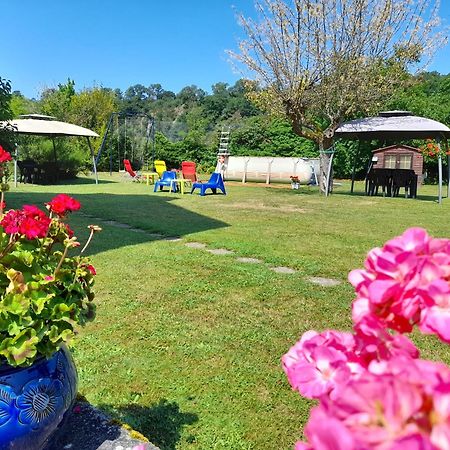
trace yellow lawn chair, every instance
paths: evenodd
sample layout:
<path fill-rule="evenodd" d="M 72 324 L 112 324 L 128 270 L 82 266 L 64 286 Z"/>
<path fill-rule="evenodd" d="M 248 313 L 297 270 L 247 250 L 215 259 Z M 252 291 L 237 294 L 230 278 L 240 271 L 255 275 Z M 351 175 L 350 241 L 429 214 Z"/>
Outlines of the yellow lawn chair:
<path fill-rule="evenodd" d="M 161 179 L 163 172 L 167 171 L 167 169 L 165 161 L 159 160 L 155 160 L 154 163 L 154 168 L 155 170 L 158 174 Z"/>

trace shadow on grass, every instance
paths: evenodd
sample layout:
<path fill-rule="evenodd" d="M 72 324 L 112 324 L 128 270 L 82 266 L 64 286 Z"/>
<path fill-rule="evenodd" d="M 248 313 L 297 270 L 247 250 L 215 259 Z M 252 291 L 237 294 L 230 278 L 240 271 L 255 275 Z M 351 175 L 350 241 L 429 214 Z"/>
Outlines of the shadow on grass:
<path fill-rule="evenodd" d="M 405 198 L 404 194 L 401 194 L 395 197 L 391 197 L 386 195 L 385 197 L 380 193 L 374 196 L 370 196 L 366 195 L 364 191 L 354 191 L 352 194 L 349 189 L 348 191 L 344 190 L 333 191 L 332 195 L 340 195 L 356 197 L 363 197 L 367 199 L 376 198 L 391 198 L 407 200 L 412 201 L 416 200 L 430 202 L 437 202 L 438 200 L 437 195 L 417 195 L 416 198 Z M 443 199 L 447 198 L 444 195 Z"/>
<path fill-rule="evenodd" d="M 75 178 L 67 179 L 61 179 L 55 183 L 34 183 L 38 186 L 55 187 L 56 190 L 58 186 L 82 185 L 96 185 L 94 176 L 88 177 L 83 176 Z M 99 178 L 98 184 L 108 184 L 121 182 L 118 180 L 112 180 L 114 179 L 109 180 L 104 178 Z M 18 181 L 18 186 L 23 186 L 31 183 L 23 183 Z"/>
<path fill-rule="evenodd" d="M 78 177 L 74 179 L 67 180 L 63 180 L 58 184 L 65 185 L 89 185 L 87 184 L 95 185 L 95 179 L 92 175 L 91 178 L 83 177 Z M 110 180 L 103 178 L 99 178 L 98 180 L 98 184 L 108 184 L 121 182 L 118 180 Z"/>
<path fill-rule="evenodd" d="M 227 227 L 227 223 L 187 209 L 173 203 L 176 197 L 152 195 L 128 194 L 121 195 L 109 193 L 78 193 L 73 195 L 82 205 L 80 213 L 74 213 L 69 217 L 69 222 L 74 229 L 79 240 L 83 242 L 87 235 L 86 222 L 99 225 L 105 230 L 94 239 L 94 245 L 89 248 L 89 254 L 172 237 L 180 237 L 188 234 Z M 8 208 L 21 208 L 23 204 L 34 204 L 41 208 L 56 195 L 58 191 L 52 192 L 10 192 L 8 198 Z"/>
<path fill-rule="evenodd" d="M 109 415 L 111 418 L 116 419 L 129 425 L 135 430 L 142 434 L 149 439 L 151 443 L 163 450 L 174 450 L 181 437 L 181 432 L 184 426 L 193 424 L 198 421 L 198 417 L 195 413 L 182 412 L 178 404 L 162 398 L 158 403 L 147 406 L 133 405 L 122 406 L 117 408 L 109 405 L 99 405 L 99 408 Z M 192 436 L 187 439 L 194 441 L 196 437 Z"/>

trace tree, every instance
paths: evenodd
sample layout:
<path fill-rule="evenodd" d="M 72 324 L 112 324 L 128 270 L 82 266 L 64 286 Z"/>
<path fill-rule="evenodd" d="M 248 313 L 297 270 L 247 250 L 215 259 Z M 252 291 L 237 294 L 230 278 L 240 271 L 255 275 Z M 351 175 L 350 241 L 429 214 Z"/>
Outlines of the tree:
<path fill-rule="evenodd" d="M 68 118 L 72 98 L 75 94 L 75 82 L 69 78 L 66 84 L 58 84 L 58 88 L 48 88 L 43 91 L 41 97 L 41 109 L 43 114 L 45 114 L 56 117 L 57 120 L 66 121 Z"/>
<path fill-rule="evenodd" d="M 37 105 L 36 102 L 25 97 L 18 91 L 14 91 L 11 96 L 10 107 L 14 117 L 18 117 L 20 115 L 26 114 L 35 113 L 37 109 Z"/>
<path fill-rule="evenodd" d="M 420 68 L 445 40 L 445 32 L 439 32 L 438 0 L 255 0 L 257 16 L 254 20 L 240 15 L 239 20 L 247 36 L 240 43 L 238 52 L 229 52 L 234 59 L 249 70 L 256 82 L 248 83 L 252 88 L 251 98 L 262 108 L 270 113 L 288 118 L 297 134 L 315 141 L 321 151 L 320 183 L 322 192 L 326 192 L 330 154 L 325 152 L 332 147 L 334 133 L 339 124 L 348 118 L 377 111 L 385 99 L 408 78 L 408 70 Z"/>
<path fill-rule="evenodd" d="M 13 118 L 13 114 L 11 110 L 10 104 L 11 98 L 11 84 L 9 80 L 4 79 L 0 77 L 0 121 L 5 121 L 9 120 Z M 12 150 L 13 142 L 13 128 L 10 126 L 0 126 L 0 145 L 5 146 L 8 150 Z"/>

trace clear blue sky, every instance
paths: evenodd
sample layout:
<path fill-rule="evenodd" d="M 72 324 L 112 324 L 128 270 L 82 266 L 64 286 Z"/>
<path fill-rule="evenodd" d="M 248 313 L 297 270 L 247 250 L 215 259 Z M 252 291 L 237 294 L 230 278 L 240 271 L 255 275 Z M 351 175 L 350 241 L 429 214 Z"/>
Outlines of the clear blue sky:
<path fill-rule="evenodd" d="M 177 92 L 185 86 L 194 84 L 209 92 L 213 83 L 223 81 L 232 84 L 240 77 L 234 73 L 227 60 L 226 49 L 234 49 L 241 32 L 237 24 L 233 7 L 247 14 L 253 13 L 253 0 L 92 0 L 59 1 L 55 0 L 15 0 L 3 3 L 2 32 L 2 47 L 0 53 L 0 76 L 11 80 L 13 90 L 19 90 L 28 97 L 38 97 L 41 90 L 46 87 L 53 87 L 69 78 L 75 80 L 77 89 L 98 85 L 125 90 L 129 85 L 160 83 L 164 89 Z M 430 69 L 446 74 L 450 72 L 450 49 L 448 45 L 438 53 Z M 441 17 L 450 18 L 450 0 L 442 0 Z"/>

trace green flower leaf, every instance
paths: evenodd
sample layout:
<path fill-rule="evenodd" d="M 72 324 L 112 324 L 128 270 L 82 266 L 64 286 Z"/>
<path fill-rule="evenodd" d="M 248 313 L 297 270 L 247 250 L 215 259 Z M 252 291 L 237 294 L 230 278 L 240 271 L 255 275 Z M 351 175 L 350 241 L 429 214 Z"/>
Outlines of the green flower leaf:
<path fill-rule="evenodd" d="M 27 360 L 35 357 L 37 351 L 36 346 L 39 340 L 34 329 L 29 328 L 24 330 L 19 334 L 13 338 L 4 339 L 0 345 L 0 354 L 6 357 L 9 364 L 18 366 L 26 364 Z"/>
<path fill-rule="evenodd" d="M 6 313 L 10 313 L 18 315 L 23 315 L 27 313 L 29 309 L 30 305 L 30 298 L 23 294 L 8 294 L 1 303 L 0 307 L 0 311 Z"/>
<path fill-rule="evenodd" d="M 31 294 L 33 311 L 37 314 L 41 314 L 44 309 L 45 305 L 50 301 L 50 299 L 54 297 L 54 293 L 48 294 L 46 292 L 38 291 L 33 291 Z"/>

